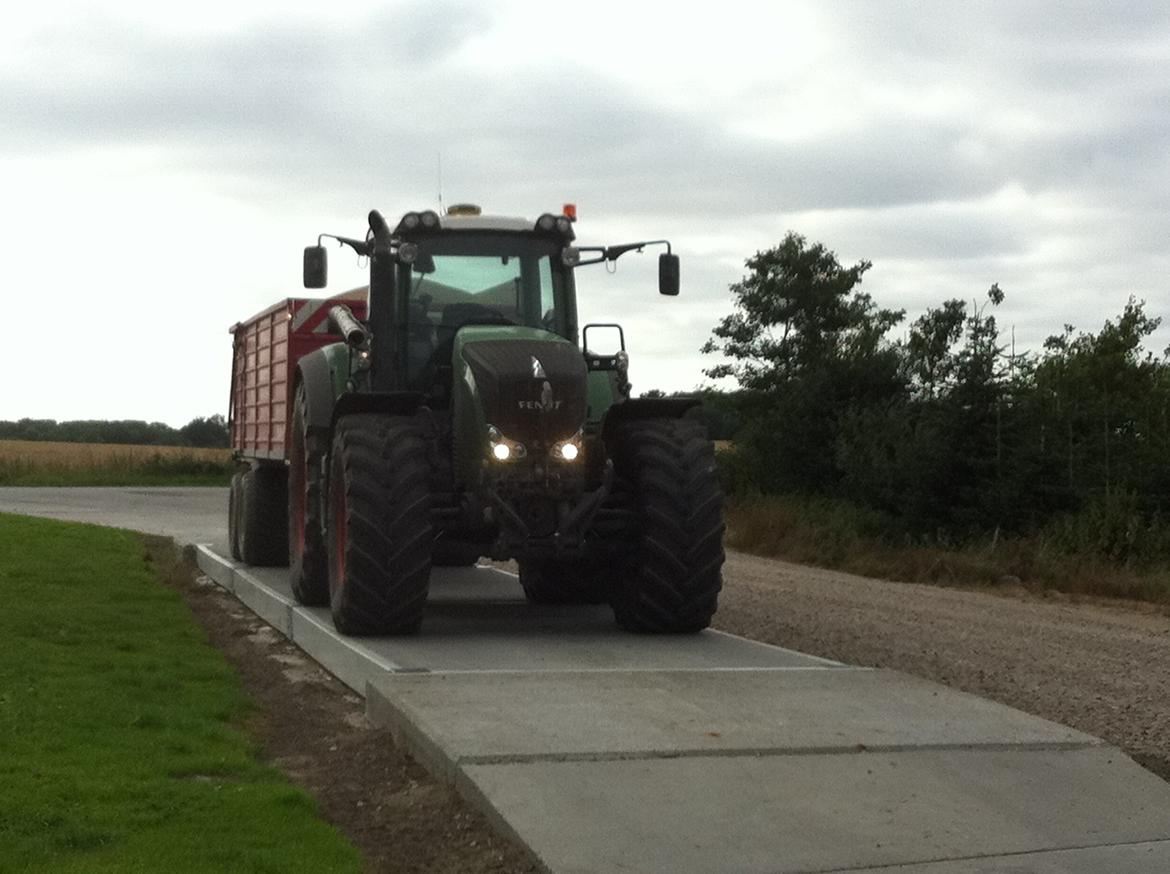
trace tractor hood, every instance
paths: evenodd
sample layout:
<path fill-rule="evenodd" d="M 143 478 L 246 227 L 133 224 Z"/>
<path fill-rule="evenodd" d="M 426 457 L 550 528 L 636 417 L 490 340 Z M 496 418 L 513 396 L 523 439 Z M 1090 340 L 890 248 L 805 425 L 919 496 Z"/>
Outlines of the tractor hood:
<path fill-rule="evenodd" d="M 537 447 L 570 437 L 582 427 L 586 414 L 586 366 L 581 352 L 575 345 L 552 333 L 537 329 L 517 326 L 468 326 L 458 331 L 454 348 L 455 372 L 462 375 L 465 385 L 478 400 L 485 422 L 496 426 L 507 437 Z"/>

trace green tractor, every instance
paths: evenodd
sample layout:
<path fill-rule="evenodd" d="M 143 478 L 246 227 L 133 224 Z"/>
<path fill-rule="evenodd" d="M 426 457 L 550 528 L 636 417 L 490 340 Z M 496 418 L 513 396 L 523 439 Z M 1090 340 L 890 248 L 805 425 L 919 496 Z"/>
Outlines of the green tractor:
<path fill-rule="evenodd" d="M 621 628 L 654 633 L 694 632 L 709 626 L 721 587 L 723 511 L 713 449 L 702 423 L 686 414 L 699 403 L 689 399 L 631 399 L 624 337 L 618 325 L 578 325 L 574 270 L 653 245 L 666 246 L 659 260 L 659 292 L 678 295 L 679 263 L 666 240 L 603 247 L 575 247 L 574 208 L 531 221 L 482 215 L 478 207 L 460 206 L 440 215 L 433 211 L 407 212 L 393 229 L 376 210 L 369 213 L 369 232 L 360 240 L 323 234 L 304 254 L 305 287 L 326 287 L 326 236 L 369 258 L 368 319 L 360 322 L 343 304 L 331 308 L 329 322 L 345 340 L 308 353 L 297 362 L 289 438 L 288 519 L 291 586 L 302 604 L 330 606 L 337 629 L 346 634 L 409 634 L 421 627 L 432 566 L 472 565 L 480 556 L 517 560 L 523 591 L 533 603 L 610 603 Z M 588 342 L 604 332 L 613 341 L 606 354 L 594 354 Z"/>

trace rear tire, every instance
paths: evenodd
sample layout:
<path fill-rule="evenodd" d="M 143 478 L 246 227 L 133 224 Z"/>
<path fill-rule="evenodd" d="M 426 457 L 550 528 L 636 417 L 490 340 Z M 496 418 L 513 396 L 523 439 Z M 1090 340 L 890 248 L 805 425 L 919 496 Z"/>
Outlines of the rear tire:
<path fill-rule="evenodd" d="M 303 384 L 298 384 L 295 396 L 292 421 L 289 429 L 288 544 L 289 581 L 294 596 L 299 603 L 311 606 L 321 606 L 329 603 L 329 588 L 326 547 L 321 521 L 321 462 L 323 451 L 310 451 L 306 419 L 306 393 Z"/>
<path fill-rule="evenodd" d="M 549 559 L 541 561 L 525 560 L 519 562 L 519 577 L 526 599 L 533 604 L 598 604 L 607 602 L 609 592 L 604 569 L 585 563 Z"/>
<path fill-rule="evenodd" d="M 237 500 L 237 535 L 240 560 L 251 566 L 280 566 L 285 564 L 287 553 L 287 499 L 286 495 L 287 481 L 283 466 L 259 465 L 243 473 Z"/>
<path fill-rule="evenodd" d="M 722 540 L 724 529 L 722 496 L 716 473 L 714 450 L 701 423 L 686 419 L 645 419 L 626 423 L 617 436 L 615 463 L 617 472 L 632 489 L 639 510 L 635 551 L 621 567 L 611 598 L 617 624 L 629 631 L 656 633 L 688 633 L 707 628 L 716 610 L 724 555 Z"/>
<path fill-rule="evenodd" d="M 426 442 L 413 418 L 372 414 L 343 415 L 337 422 L 330 460 L 327 543 L 330 602 L 335 625 L 340 632 L 353 635 L 410 634 L 419 630 L 427 597 L 434 535 L 430 517 L 429 468 Z"/>

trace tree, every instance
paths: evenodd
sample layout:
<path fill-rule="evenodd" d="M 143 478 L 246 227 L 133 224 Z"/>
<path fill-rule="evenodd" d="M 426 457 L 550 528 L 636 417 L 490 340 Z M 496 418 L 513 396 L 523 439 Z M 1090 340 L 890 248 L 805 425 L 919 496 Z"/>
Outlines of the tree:
<path fill-rule="evenodd" d="M 888 331 L 902 320 L 904 312 L 877 308 L 870 296 L 855 289 L 871 264 L 864 260 L 846 269 L 822 243 L 808 244 L 804 237 L 790 231 L 776 247 L 759 253 L 745 262 L 750 273 L 730 288 L 737 311 L 722 319 L 701 351 L 721 354 L 729 360 L 705 370 L 710 378 L 734 377 L 745 392 L 745 425 L 737 442 L 759 472 L 759 486 L 766 491 L 791 490 L 830 491 L 841 478 L 835 459 L 841 420 L 848 411 L 889 402 L 901 394 L 904 383 L 898 350 L 884 338 Z"/>
<path fill-rule="evenodd" d="M 193 447 L 229 447 L 229 432 L 226 420 L 222 415 L 216 414 L 206 418 L 201 417 L 193 419 L 179 430 L 184 444 Z"/>

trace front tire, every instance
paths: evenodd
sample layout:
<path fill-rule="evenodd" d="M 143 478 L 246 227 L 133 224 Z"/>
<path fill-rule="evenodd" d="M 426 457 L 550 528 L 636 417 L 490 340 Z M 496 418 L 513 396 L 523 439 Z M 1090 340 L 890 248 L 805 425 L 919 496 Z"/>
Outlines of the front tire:
<path fill-rule="evenodd" d="M 343 415 L 337 422 L 330 460 L 327 543 L 330 604 L 335 625 L 340 632 L 353 635 L 410 634 L 419 630 L 427 597 L 434 536 L 430 517 L 429 468 L 426 443 L 413 418 L 372 414 Z"/>
<path fill-rule="evenodd" d="M 635 632 L 667 633 L 695 632 L 707 627 L 716 610 L 722 579 L 724 521 L 721 492 L 716 473 L 714 450 L 701 423 L 686 419 L 647 419 L 628 422 L 618 434 L 615 456 L 616 472 L 632 490 L 639 510 L 635 551 L 623 565 L 610 598 L 618 625 Z"/>

